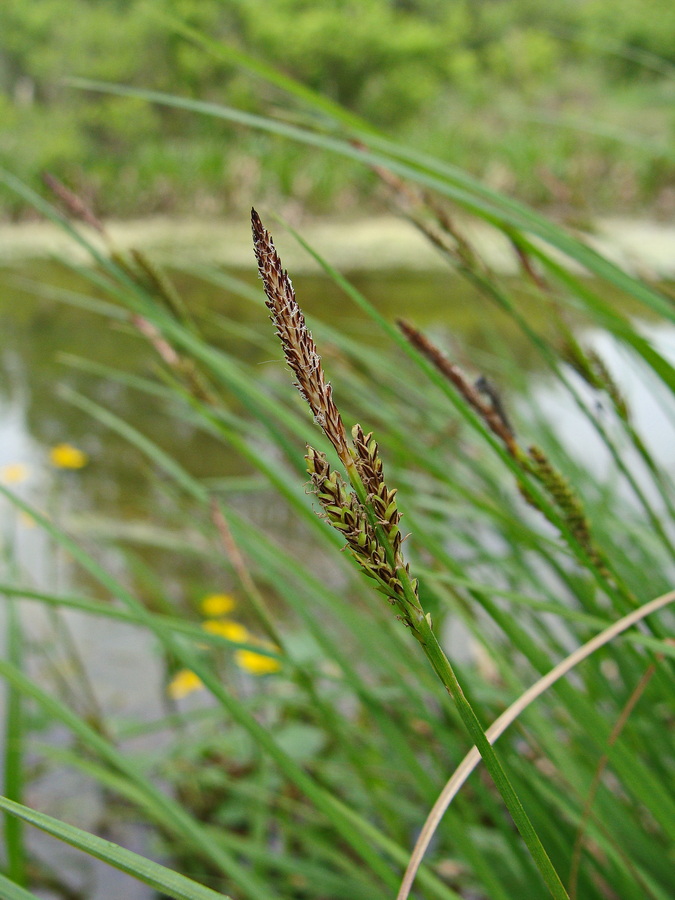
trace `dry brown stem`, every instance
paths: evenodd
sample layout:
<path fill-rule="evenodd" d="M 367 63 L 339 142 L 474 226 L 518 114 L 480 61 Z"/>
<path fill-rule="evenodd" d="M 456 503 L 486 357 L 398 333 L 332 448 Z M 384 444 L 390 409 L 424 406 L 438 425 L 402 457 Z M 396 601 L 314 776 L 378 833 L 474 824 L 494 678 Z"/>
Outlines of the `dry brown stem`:
<path fill-rule="evenodd" d="M 50 173 L 44 172 L 42 177 L 44 182 L 47 186 L 61 201 L 72 216 L 84 222 L 103 236 L 106 237 L 105 229 L 102 223 L 84 200 L 68 188 L 59 180 Z"/>

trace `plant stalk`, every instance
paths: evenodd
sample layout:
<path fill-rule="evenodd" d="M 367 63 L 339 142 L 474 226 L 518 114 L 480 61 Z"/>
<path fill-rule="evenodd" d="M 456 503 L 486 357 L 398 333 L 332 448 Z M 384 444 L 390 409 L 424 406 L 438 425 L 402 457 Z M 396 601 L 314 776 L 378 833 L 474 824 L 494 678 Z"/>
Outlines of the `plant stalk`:
<path fill-rule="evenodd" d="M 450 663 L 439 643 L 433 630 L 431 622 L 421 607 L 409 575 L 405 568 L 399 567 L 397 571 L 405 593 L 405 601 L 395 597 L 396 604 L 404 614 L 403 618 L 411 625 L 411 629 L 440 680 L 455 703 L 469 735 L 479 752 L 492 778 L 552 897 L 556 900 L 569 900 L 569 896 L 501 764 L 460 684 Z M 384 530 L 378 522 L 368 498 L 366 489 L 355 465 L 346 466 L 349 479 L 373 526 L 390 562 L 394 564 L 393 549 Z"/>
<path fill-rule="evenodd" d="M 464 694 L 451 665 L 440 645 L 427 618 L 423 616 L 420 622 L 417 637 L 428 659 L 437 675 L 456 704 L 461 717 L 493 780 L 544 881 L 555 900 L 570 900 L 568 895 L 526 812 L 519 799 L 481 725 L 471 705 Z"/>

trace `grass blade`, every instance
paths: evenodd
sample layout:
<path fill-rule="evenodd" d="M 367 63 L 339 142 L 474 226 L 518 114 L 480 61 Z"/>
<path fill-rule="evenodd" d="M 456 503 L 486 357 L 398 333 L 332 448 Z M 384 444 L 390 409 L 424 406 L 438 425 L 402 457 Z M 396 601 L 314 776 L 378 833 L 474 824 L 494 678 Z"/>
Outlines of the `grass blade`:
<path fill-rule="evenodd" d="M 228 896 L 200 885 L 180 874 L 133 852 L 45 814 L 31 809 L 4 797 L 0 797 L 0 807 L 7 815 L 11 815 L 76 848 L 128 874 L 134 878 L 177 900 L 232 900 Z M 34 896 L 26 892 L 13 895 L 19 900 Z M 15 900 L 9 893 L 8 900 Z"/>

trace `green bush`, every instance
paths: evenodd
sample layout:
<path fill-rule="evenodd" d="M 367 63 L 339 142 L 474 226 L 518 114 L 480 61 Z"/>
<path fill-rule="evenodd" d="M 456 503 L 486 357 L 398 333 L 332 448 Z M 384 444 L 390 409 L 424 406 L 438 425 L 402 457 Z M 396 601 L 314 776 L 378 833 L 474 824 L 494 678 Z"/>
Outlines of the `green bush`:
<path fill-rule="evenodd" d="M 0 159 L 36 185 L 42 168 L 49 166 L 85 185 L 96 160 L 97 175 L 87 187 L 103 213 L 138 214 L 150 211 L 147 192 L 120 195 L 115 189 L 118 166 L 139 166 L 146 146 L 179 138 L 223 148 L 227 174 L 201 171 L 199 193 L 220 196 L 231 166 L 234 171 L 255 151 L 245 136 L 230 132 L 225 150 L 222 136 L 173 109 L 154 113 L 125 99 L 107 102 L 66 84 L 64 78 L 76 76 L 177 93 L 260 112 L 276 109 L 283 116 L 303 114 L 282 94 L 226 59 L 177 33 L 170 17 L 216 42 L 242 50 L 353 111 L 395 138 L 415 132 L 417 145 L 452 160 L 481 176 L 503 156 L 500 144 L 504 122 L 494 122 L 517 101 L 520 113 L 556 111 L 569 105 L 592 123 L 621 119 L 635 83 L 643 88 L 626 134 L 657 130 L 657 137 L 666 145 L 672 120 L 652 88 L 661 80 L 671 78 L 675 39 L 675 15 L 656 1 L 649 16 L 642 3 L 625 0 L 618 6 L 607 1 L 557 7 L 520 0 L 510 2 L 392 3 L 385 0 L 323 4 L 294 0 L 272 3 L 268 0 L 129 0 L 113 4 L 80 0 L 42 0 L 38 5 L 6 0 L 0 34 Z M 608 145 L 595 140 L 591 131 L 587 138 L 593 153 L 606 155 L 636 171 L 636 204 L 654 202 L 664 184 L 640 176 L 648 151 L 636 162 L 619 137 Z M 349 196 L 346 179 L 326 175 L 300 197 L 321 211 Z M 176 211 L 189 211 L 195 180 L 187 165 L 173 176 L 167 195 Z M 522 145 L 544 169 L 561 170 L 565 160 L 547 149 L 541 130 L 527 135 Z M 541 204 L 541 192 L 518 177 L 519 194 Z M 478 121 L 479 144 L 471 141 L 469 118 Z M 17 139 L 34 146 L 26 159 L 17 149 Z M 265 173 L 274 182 L 274 167 Z M 225 211 L 232 194 L 219 207 Z M 604 204 L 611 206 L 611 189 Z"/>

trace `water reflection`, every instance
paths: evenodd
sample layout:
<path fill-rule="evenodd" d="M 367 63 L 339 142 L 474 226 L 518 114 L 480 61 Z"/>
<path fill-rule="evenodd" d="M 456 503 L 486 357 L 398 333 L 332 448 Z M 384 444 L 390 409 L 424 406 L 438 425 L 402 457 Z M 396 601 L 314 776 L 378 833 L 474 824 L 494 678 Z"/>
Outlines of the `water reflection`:
<path fill-rule="evenodd" d="M 606 365 L 627 404 L 632 425 L 641 436 L 654 459 L 668 472 L 675 464 L 675 410 L 672 396 L 654 372 L 609 334 L 596 329 L 587 329 L 581 335 L 584 345 L 595 350 Z M 545 420 L 569 455 L 601 481 L 609 479 L 612 471 L 611 456 L 601 437 L 588 419 L 582 416 L 573 398 L 558 381 L 546 377 L 534 383 L 526 395 L 518 404 L 522 416 L 527 417 L 527 409 L 534 409 Z M 595 414 L 599 422 L 620 445 L 625 463 L 639 475 L 642 465 L 636 451 L 627 443 L 606 401 L 602 399 L 574 372 L 569 377 L 581 399 Z M 639 331 L 665 359 L 675 365 L 675 327 L 662 324 L 657 327 L 643 322 L 638 324 Z M 653 492 L 650 499 L 658 505 L 659 497 L 654 491 L 652 478 L 639 479 L 645 490 Z M 621 485 L 627 499 L 632 493 Z"/>

